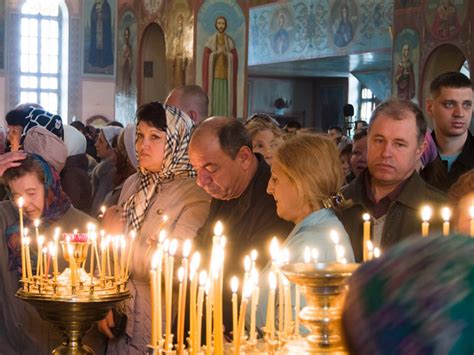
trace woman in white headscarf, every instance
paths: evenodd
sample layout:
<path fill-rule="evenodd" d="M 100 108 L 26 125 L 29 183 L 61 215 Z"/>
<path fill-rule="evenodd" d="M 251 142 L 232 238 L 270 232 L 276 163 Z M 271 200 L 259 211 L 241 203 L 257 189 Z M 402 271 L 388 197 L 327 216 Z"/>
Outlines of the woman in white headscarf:
<path fill-rule="evenodd" d="M 67 125 L 64 128 L 64 139 L 67 149 L 67 156 L 66 163 L 61 173 L 61 180 L 62 188 L 69 197 L 74 207 L 84 212 L 88 213 L 91 207 L 92 187 L 87 173 L 89 164 L 86 152 L 87 142 L 85 136 L 74 127 Z"/>
<path fill-rule="evenodd" d="M 124 335 L 109 341 L 109 352 L 122 354 L 143 353 L 150 339 L 151 325 L 149 314 L 150 301 L 149 274 L 151 254 L 154 250 L 150 246 L 159 231 L 158 226 L 166 214 L 169 219 L 165 226 L 169 236 L 182 242 L 186 239 L 193 239 L 208 215 L 210 198 L 195 182 L 196 174 L 189 161 L 188 149 L 193 123 L 187 115 L 176 108 L 155 102 L 141 106 L 137 111 L 136 140 L 135 146 L 139 164 L 138 172 L 129 177 L 124 184 L 117 207 L 109 209 L 104 218 L 104 226 L 110 232 L 127 232 L 134 230 L 138 232 L 132 255 L 131 276 L 127 285 L 133 296 L 126 306 L 126 313 L 128 320 Z M 111 337 L 111 331 L 108 326 L 112 324 L 104 320 L 98 325 L 105 334 Z M 121 227 L 113 231 L 110 226 Z"/>

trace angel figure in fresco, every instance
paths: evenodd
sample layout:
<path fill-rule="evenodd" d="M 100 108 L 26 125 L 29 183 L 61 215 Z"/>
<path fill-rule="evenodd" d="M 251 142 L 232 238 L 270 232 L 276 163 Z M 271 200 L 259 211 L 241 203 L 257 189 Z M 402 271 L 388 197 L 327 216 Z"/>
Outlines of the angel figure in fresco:
<path fill-rule="evenodd" d="M 236 117 L 236 89 L 238 66 L 238 54 L 232 37 L 226 34 L 227 24 L 227 18 L 220 16 L 215 19 L 215 27 L 217 31 L 208 38 L 204 47 L 202 68 L 203 84 L 203 88 L 208 95 L 209 99 L 209 116 L 221 116 Z"/>
<path fill-rule="evenodd" d="M 449 38 L 456 34 L 460 29 L 461 25 L 457 14 L 457 10 L 456 5 L 452 4 L 451 0 L 440 0 L 439 4 L 436 10 L 435 17 L 432 26 L 431 30 L 434 35 L 442 39 Z"/>
<path fill-rule="evenodd" d="M 401 99 L 412 100 L 415 96 L 416 91 L 415 82 L 415 76 L 412 62 L 410 58 L 410 49 L 408 44 L 404 44 L 402 47 L 401 60 L 397 66 L 395 76 L 395 80 L 397 87 L 397 97 Z"/>

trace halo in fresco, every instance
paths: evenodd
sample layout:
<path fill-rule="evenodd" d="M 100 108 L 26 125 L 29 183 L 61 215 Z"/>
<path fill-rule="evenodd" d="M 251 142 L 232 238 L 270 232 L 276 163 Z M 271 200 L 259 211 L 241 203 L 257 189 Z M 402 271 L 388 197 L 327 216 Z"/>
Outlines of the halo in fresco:
<path fill-rule="evenodd" d="M 394 44 L 393 59 L 394 67 L 393 71 L 394 75 L 393 79 L 394 95 L 399 98 L 416 101 L 416 95 L 418 87 L 419 67 L 420 50 L 418 33 L 411 29 L 403 29 L 398 35 Z"/>
<path fill-rule="evenodd" d="M 359 17 L 359 13 L 358 8 L 354 1 L 350 0 L 348 1 L 335 1 L 330 12 L 330 30 L 329 32 L 332 37 L 334 46 L 341 48 L 347 47 L 353 41 L 356 34 Z"/>
<path fill-rule="evenodd" d="M 436 38 L 442 40 L 450 39 L 459 33 L 468 11 L 469 1 L 459 0 L 428 0 L 426 3 L 425 14 L 427 27 L 431 34 Z"/>

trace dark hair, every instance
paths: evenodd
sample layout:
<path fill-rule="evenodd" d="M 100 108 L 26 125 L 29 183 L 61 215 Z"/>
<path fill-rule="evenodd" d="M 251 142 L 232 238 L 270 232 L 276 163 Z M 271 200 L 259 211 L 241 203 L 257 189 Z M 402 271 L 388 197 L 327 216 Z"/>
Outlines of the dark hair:
<path fill-rule="evenodd" d="M 142 121 L 146 122 L 152 126 L 160 130 L 165 131 L 167 130 L 166 112 L 162 103 L 154 101 L 140 106 L 137 111 L 136 114 L 137 125 Z"/>
<path fill-rule="evenodd" d="M 70 125 L 78 130 L 82 133 L 84 134 L 86 130 L 86 126 L 80 121 L 74 121 L 70 123 Z"/>
<path fill-rule="evenodd" d="M 224 16 L 218 16 L 215 20 L 215 27 L 217 30 L 217 23 L 218 19 L 223 19 L 225 22 L 225 30 L 226 30 L 228 25 L 227 20 Z"/>
<path fill-rule="evenodd" d="M 354 134 L 353 139 L 354 142 L 358 141 L 367 136 L 368 132 L 368 131 L 367 127 L 363 127 L 365 128 L 361 128 L 358 132 Z"/>
<path fill-rule="evenodd" d="M 459 72 L 446 72 L 439 75 L 431 82 L 430 87 L 430 96 L 436 97 L 440 94 L 442 87 L 451 88 L 469 88 L 474 90 L 474 86 L 472 82 L 468 77 L 463 74 Z"/>
<path fill-rule="evenodd" d="M 18 167 L 14 167 L 7 169 L 4 173 L 2 177 L 3 183 L 8 186 L 11 181 L 15 180 L 24 176 L 30 173 L 34 173 L 44 185 L 45 177 L 43 169 L 39 161 L 31 156 L 27 156 L 21 163 Z"/>
<path fill-rule="evenodd" d="M 135 169 L 129 160 L 127 152 L 125 147 L 124 136 L 124 131 L 123 131 L 114 138 L 115 146 L 114 144 L 115 158 L 116 156 L 115 163 L 116 170 L 113 182 L 113 186 L 116 187 L 123 183 L 127 178 L 135 172 Z"/>
<path fill-rule="evenodd" d="M 298 121 L 294 120 L 290 120 L 285 126 L 285 128 L 292 128 L 297 129 L 297 130 L 302 128 L 302 126 Z"/>
<path fill-rule="evenodd" d="M 418 143 L 421 144 L 424 140 L 425 135 L 427 130 L 427 126 L 425 118 L 423 113 L 418 106 L 411 101 L 407 100 L 394 99 L 390 99 L 385 101 L 378 105 L 372 113 L 370 120 L 369 127 L 369 131 L 380 114 L 383 113 L 395 120 L 402 120 L 406 118 L 406 113 L 410 112 L 414 114 L 416 121 L 417 131 L 417 135 Z"/>
<path fill-rule="evenodd" d="M 357 126 L 360 122 L 362 125 L 361 129 L 362 128 L 363 128 L 368 126 L 368 123 L 366 121 L 362 120 L 357 120 L 356 122 L 355 120 L 354 127 L 358 127 Z"/>
<path fill-rule="evenodd" d="M 340 150 L 339 155 L 341 157 L 345 155 L 346 155 L 350 156 L 352 153 L 352 149 L 353 145 L 351 144 L 347 144 Z"/>
<path fill-rule="evenodd" d="M 252 145 L 251 140 L 244 125 L 238 120 L 233 118 L 228 120 L 225 124 L 219 126 L 216 131 L 221 149 L 229 156 L 233 159 L 235 159 L 240 149 L 244 146 L 246 146 L 252 149 Z"/>
<path fill-rule="evenodd" d="M 337 125 L 333 125 L 335 126 L 331 126 L 328 130 L 328 131 L 333 130 L 335 130 L 342 134 L 343 134 L 343 129 L 339 126 Z"/>
<path fill-rule="evenodd" d="M 105 125 L 108 126 L 113 126 L 117 127 L 124 128 L 123 124 L 121 122 L 117 121 L 114 120 L 114 121 L 109 122 Z"/>

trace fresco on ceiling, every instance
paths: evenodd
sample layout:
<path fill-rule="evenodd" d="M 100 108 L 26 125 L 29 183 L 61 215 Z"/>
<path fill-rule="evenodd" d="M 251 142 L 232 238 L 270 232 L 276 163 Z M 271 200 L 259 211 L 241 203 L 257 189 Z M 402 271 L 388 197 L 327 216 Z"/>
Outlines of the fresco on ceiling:
<path fill-rule="evenodd" d="M 186 0 L 175 0 L 171 9 L 168 15 L 167 28 L 167 40 L 171 45 L 168 46 L 169 51 L 168 58 L 170 65 L 170 71 L 169 76 L 171 79 L 171 84 L 172 88 L 184 85 L 190 81 L 191 74 L 190 71 L 192 66 L 193 22 L 193 18 L 191 10 Z"/>
<path fill-rule="evenodd" d="M 295 60 L 335 56 L 384 49 L 391 49 L 392 42 L 388 28 L 392 25 L 393 1 L 385 0 L 360 1 L 352 0 L 343 1 L 329 0 L 291 0 L 283 4 L 271 4 L 250 9 L 249 17 L 250 21 L 249 46 L 249 65 L 253 65 Z"/>
<path fill-rule="evenodd" d="M 83 70 L 84 74 L 92 74 L 114 76 L 114 49 L 116 10 L 116 0 L 83 0 L 83 46 L 84 50 L 83 65 Z"/>
<path fill-rule="evenodd" d="M 238 117 L 243 117 L 243 107 L 245 55 L 246 21 L 241 8 L 234 0 L 207 0 L 199 10 L 197 21 L 196 64 L 196 81 L 207 93 L 209 97 L 209 116 L 220 115 Z"/>
<path fill-rule="evenodd" d="M 128 10 L 123 13 L 118 23 L 117 56 L 116 95 L 116 120 L 123 122 L 132 122 L 135 116 L 137 97 L 137 85 L 136 81 L 137 75 L 136 68 L 137 58 L 137 24 L 136 17 L 132 11 Z"/>
<path fill-rule="evenodd" d="M 145 17 L 149 19 L 158 17 L 159 18 L 160 18 L 162 13 L 164 12 L 165 2 L 164 0 L 143 0 L 142 4 L 144 12 Z"/>
<path fill-rule="evenodd" d="M 5 45 L 5 20 L 6 16 L 5 1 L 1 1 L 0 4 L 0 70 L 4 70 Z"/>
<path fill-rule="evenodd" d="M 459 0 L 428 0 L 426 3 L 426 12 L 425 10 L 427 27 L 432 35 L 436 38 L 442 40 L 450 39 L 451 38 L 460 32 L 462 24 L 463 23 L 468 9 L 469 1 Z"/>
<path fill-rule="evenodd" d="M 420 5 L 420 0 L 395 0 L 395 8 L 398 9 L 406 9 L 410 8 L 417 7 Z"/>
<path fill-rule="evenodd" d="M 413 29 L 403 29 L 398 35 L 395 42 L 393 52 L 393 61 L 394 65 L 393 72 L 393 94 L 400 99 L 412 100 L 416 101 L 416 95 L 418 87 L 419 62 L 420 54 L 420 49 L 418 35 Z"/>

